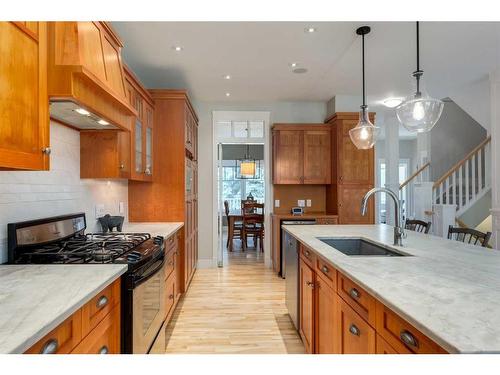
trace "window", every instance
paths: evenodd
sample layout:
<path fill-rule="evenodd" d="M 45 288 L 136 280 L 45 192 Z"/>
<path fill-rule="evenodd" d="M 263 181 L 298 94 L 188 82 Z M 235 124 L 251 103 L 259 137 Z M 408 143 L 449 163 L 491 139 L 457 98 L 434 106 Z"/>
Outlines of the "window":
<path fill-rule="evenodd" d="M 264 138 L 264 121 L 219 121 L 216 123 L 217 133 L 217 138 L 219 139 L 240 138 L 238 139 L 257 138 Z"/>
<path fill-rule="evenodd" d="M 399 159 L 399 184 L 402 184 L 409 176 L 409 159 Z M 386 223 L 386 202 L 387 196 L 384 194 L 380 194 L 379 219 L 381 223 Z M 386 182 L 386 164 L 384 159 L 379 159 L 380 186 L 385 188 Z M 408 196 L 408 192 L 406 188 L 399 191 L 399 197 L 402 204 L 403 209 L 407 208 Z M 403 217 L 406 217 L 406 212 L 403 212 Z"/>
<path fill-rule="evenodd" d="M 248 180 L 242 179 L 236 179 L 237 171 L 235 169 L 236 162 L 233 160 L 225 160 L 223 163 L 223 192 L 222 190 L 223 199 L 228 201 L 230 210 L 236 210 L 241 208 L 241 200 L 245 198 L 251 193 L 255 200 L 261 203 L 263 203 L 265 199 L 264 171 L 264 164 L 262 161 L 257 169 L 257 179 Z"/>

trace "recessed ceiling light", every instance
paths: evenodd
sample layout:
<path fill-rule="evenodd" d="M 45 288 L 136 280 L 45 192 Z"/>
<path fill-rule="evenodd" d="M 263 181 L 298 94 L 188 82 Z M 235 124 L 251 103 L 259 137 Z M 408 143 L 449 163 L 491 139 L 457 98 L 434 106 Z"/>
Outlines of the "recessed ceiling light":
<path fill-rule="evenodd" d="M 230 97 L 228 96 L 232 95 L 228 92 L 226 92 L 225 95 L 226 97 Z"/>
<path fill-rule="evenodd" d="M 107 121 L 103 119 L 100 119 L 96 122 L 99 124 L 104 126 L 109 125 L 109 121 L 108 123 Z"/>
<path fill-rule="evenodd" d="M 309 33 L 313 33 L 317 31 L 317 29 L 313 27 L 308 27 L 304 29 L 304 32 Z"/>
<path fill-rule="evenodd" d="M 224 75 L 224 79 L 229 80 L 231 79 L 231 75 Z"/>
<path fill-rule="evenodd" d="M 398 98 L 388 98 L 383 101 L 383 103 L 384 105 L 389 108 L 394 108 L 401 104 L 403 100 L 404 99 Z"/>
<path fill-rule="evenodd" d="M 179 52 L 183 50 L 183 47 L 179 46 L 173 46 L 172 49 L 173 49 L 177 52 Z"/>
<path fill-rule="evenodd" d="M 76 112 L 82 115 L 89 116 L 90 114 L 90 112 L 82 108 L 79 108 L 75 109 Z"/>
<path fill-rule="evenodd" d="M 293 62 L 289 64 L 290 66 L 290 67 L 294 68 L 298 66 L 298 63 L 297 62 Z"/>

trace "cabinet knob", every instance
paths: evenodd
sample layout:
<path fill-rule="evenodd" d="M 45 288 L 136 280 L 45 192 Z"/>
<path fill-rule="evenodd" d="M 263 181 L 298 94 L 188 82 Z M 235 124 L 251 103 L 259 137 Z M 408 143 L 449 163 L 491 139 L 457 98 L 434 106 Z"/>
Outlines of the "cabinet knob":
<path fill-rule="evenodd" d="M 324 265 L 321 269 L 323 273 L 327 274 L 329 271 L 329 269 L 325 266 Z"/>
<path fill-rule="evenodd" d="M 312 282 L 306 282 L 306 285 L 312 288 L 314 288 L 314 283 Z"/>
<path fill-rule="evenodd" d="M 360 292 L 355 288 L 351 288 L 349 292 L 349 295 L 354 299 L 358 299 L 360 296 Z"/>
<path fill-rule="evenodd" d="M 352 334 L 356 336 L 359 336 L 360 335 L 360 331 L 358 327 L 356 325 L 352 324 L 351 324 L 349 328 L 349 332 Z"/>
<path fill-rule="evenodd" d="M 99 354 L 108 354 L 109 352 L 109 350 L 107 346 L 105 345 L 99 350 Z"/>
<path fill-rule="evenodd" d="M 122 163 L 121 165 L 120 163 L 119 169 L 121 170 L 125 169 L 125 165 Z"/>
<path fill-rule="evenodd" d="M 49 339 L 44 345 L 40 351 L 40 354 L 55 354 L 58 348 L 58 343 L 57 339 Z"/>
<path fill-rule="evenodd" d="M 400 333 L 400 338 L 402 342 L 408 346 L 415 348 L 418 348 L 419 344 L 417 339 L 410 332 L 406 330 L 402 330 Z"/>
<path fill-rule="evenodd" d="M 307 249 L 305 252 L 305 256 L 308 257 L 310 256 L 310 253 Z"/>
<path fill-rule="evenodd" d="M 105 296 L 101 296 L 98 300 L 96 304 L 96 307 L 100 309 L 104 307 L 108 304 L 109 301 L 107 297 Z"/>
<path fill-rule="evenodd" d="M 42 148 L 42 153 L 46 155 L 50 155 L 51 153 L 51 148 L 49 147 L 46 147 Z"/>

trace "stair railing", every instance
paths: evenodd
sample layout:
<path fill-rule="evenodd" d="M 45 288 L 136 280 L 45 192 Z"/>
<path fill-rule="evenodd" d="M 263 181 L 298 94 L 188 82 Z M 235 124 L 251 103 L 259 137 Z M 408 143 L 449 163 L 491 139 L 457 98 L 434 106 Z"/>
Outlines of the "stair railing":
<path fill-rule="evenodd" d="M 433 200 L 435 204 L 453 204 L 457 206 L 457 216 L 459 216 L 486 193 L 491 187 L 491 171 L 490 167 L 491 137 L 489 136 L 477 146 L 468 154 L 451 168 L 440 178 L 433 184 Z"/>
<path fill-rule="evenodd" d="M 414 183 L 419 181 L 422 174 L 430 165 L 429 161 L 415 171 L 410 177 L 400 184 L 399 188 L 400 196 L 401 201 L 404 192 L 406 192 L 406 200 L 401 202 L 405 218 L 412 216 L 414 208 L 414 204 L 413 191 Z"/>

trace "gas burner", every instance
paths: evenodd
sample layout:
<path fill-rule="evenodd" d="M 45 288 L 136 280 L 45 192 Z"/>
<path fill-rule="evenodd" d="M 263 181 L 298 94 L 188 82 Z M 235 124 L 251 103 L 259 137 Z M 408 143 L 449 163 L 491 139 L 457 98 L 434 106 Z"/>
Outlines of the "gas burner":
<path fill-rule="evenodd" d="M 108 262 L 112 260 L 114 255 L 116 255 L 116 252 L 107 249 L 103 247 L 99 248 L 92 251 L 91 256 L 94 261 L 100 262 L 105 263 L 103 262 Z"/>

